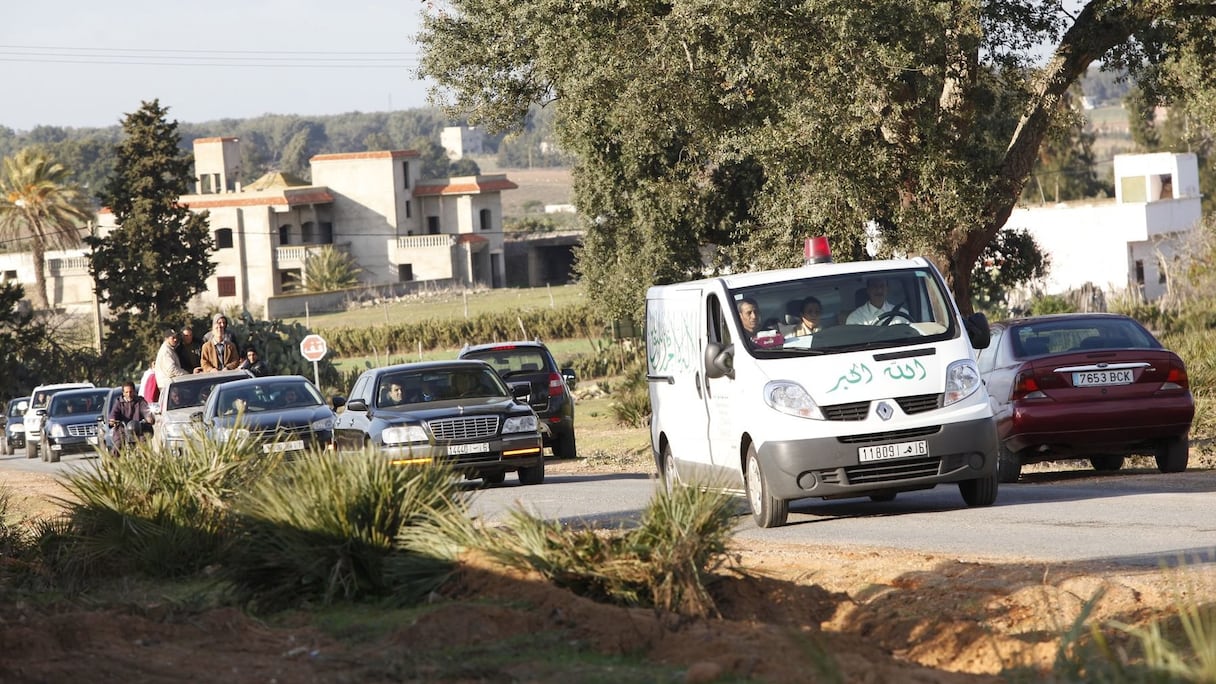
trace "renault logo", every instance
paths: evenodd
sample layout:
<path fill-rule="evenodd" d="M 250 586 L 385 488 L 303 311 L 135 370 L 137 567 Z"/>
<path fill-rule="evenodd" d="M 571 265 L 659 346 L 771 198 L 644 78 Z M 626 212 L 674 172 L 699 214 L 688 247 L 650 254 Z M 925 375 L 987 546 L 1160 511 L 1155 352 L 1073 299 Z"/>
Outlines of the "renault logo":
<path fill-rule="evenodd" d="M 893 408 L 887 403 L 884 401 L 877 404 L 875 412 L 881 419 L 885 421 L 890 419 L 894 413 Z"/>

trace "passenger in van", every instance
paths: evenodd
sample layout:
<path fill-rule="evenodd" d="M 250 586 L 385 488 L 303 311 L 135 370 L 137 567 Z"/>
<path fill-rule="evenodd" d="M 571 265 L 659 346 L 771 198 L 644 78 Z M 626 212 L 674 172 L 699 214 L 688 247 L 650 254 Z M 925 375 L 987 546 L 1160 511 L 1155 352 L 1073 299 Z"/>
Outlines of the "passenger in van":
<path fill-rule="evenodd" d="M 852 325 L 873 325 L 878 324 L 883 313 L 890 311 L 895 307 L 886 300 L 888 287 L 886 277 L 871 277 L 866 280 L 866 301 L 851 313 L 846 319 L 846 323 Z"/>
<path fill-rule="evenodd" d="M 749 337 L 754 337 L 759 332 L 760 314 L 758 303 L 749 296 L 740 300 L 738 306 L 738 311 L 744 331 Z"/>
<path fill-rule="evenodd" d="M 821 302 L 815 296 L 809 296 L 802 300 L 800 312 L 800 320 L 798 325 L 792 333 L 796 336 L 802 336 L 811 335 L 820 331 L 822 328 L 821 320 L 823 309 Z"/>

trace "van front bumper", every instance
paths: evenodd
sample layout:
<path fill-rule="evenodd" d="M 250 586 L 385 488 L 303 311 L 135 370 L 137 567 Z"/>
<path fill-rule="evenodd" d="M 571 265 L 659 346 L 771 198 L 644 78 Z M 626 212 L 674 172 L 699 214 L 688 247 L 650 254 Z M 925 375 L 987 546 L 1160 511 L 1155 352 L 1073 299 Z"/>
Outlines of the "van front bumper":
<path fill-rule="evenodd" d="M 836 498 L 863 496 L 876 492 L 922 489 L 945 483 L 996 476 L 998 443 L 994 421 L 989 417 L 970 421 L 939 425 L 929 434 L 921 434 L 926 430 L 769 442 L 760 445 L 757 454 L 769 491 L 775 498 L 786 500 L 811 497 Z M 859 453 L 861 447 L 889 444 L 915 443 L 924 440 L 927 453 L 923 455 L 892 458 L 862 462 Z"/>

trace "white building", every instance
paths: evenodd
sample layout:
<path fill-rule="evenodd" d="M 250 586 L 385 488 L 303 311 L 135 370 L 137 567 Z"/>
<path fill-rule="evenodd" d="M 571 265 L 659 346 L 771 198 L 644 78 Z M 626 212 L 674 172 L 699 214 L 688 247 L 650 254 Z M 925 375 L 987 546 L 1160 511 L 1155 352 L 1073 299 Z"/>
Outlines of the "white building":
<path fill-rule="evenodd" d="M 469 155 L 477 155 L 484 154 L 484 133 L 476 127 L 463 126 L 465 127 L 445 127 L 441 132 L 440 142 L 450 159 L 457 160 Z"/>
<path fill-rule="evenodd" d="M 1188 233 L 1197 228 L 1201 214 L 1197 159 L 1194 154 L 1157 153 L 1114 156 L 1115 196 L 1114 200 L 1086 200 L 1044 207 L 1016 208 L 1004 226 L 1004 230 L 1025 229 L 1051 259 L 1051 267 L 1045 283 L 1046 294 L 1059 294 L 1091 284 L 1104 290 L 1108 296 L 1134 291 L 1150 302 L 1162 296 L 1166 288 L 1166 270 L 1161 265 L 1173 260 Z"/>

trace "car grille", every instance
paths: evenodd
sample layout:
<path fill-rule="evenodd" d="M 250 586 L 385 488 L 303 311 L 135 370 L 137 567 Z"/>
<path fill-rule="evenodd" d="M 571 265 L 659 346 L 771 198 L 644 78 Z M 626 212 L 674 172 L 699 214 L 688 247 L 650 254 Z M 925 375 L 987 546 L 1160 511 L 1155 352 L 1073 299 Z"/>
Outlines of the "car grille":
<path fill-rule="evenodd" d="M 864 420 L 868 415 L 871 402 L 867 401 L 856 402 L 821 407 L 827 420 L 834 421 L 857 421 Z M 899 397 L 895 399 L 905 414 L 911 415 L 940 408 L 942 404 L 942 394 L 928 394 L 915 396 Z"/>
<path fill-rule="evenodd" d="M 475 416 L 435 420 L 428 423 L 430 429 L 436 441 L 457 441 L 488 438 L 497 435 L 499 427 L 499 416 Z"/>
<path fill-rule="evenodd" d="M 311 436 L 311 429 L 309 425 L 304 425 L 300 426 L 290 427 L 277 426 L 266 430 L 258 431 L 254 434 L 261 440 L 266 441 L 282 441 L 303 438 L 307 438 Z"/>
<path fill-rule="evenodd" d="M 97 433 L 97 426 L 94 422 L 87 424 L 77 424 L 67 426 L 67 435 L 74 437 L 84 437 L 95 436 Z"/>
<path fill-rule="evenodd" d="M 938 475 L 941 469 L 941 458 L 929 457 L 876 462 L 822 471 L 817 471 L 818 479 L 825 484 L 838 485 L 861 485 L 897 481 Z"/>
<path fill-rule="evenodd" d="M 847 444 L 878 444 L 923 437 L 934 434 L 940 431 L 940 426 L 926 426 L 926 427 L 894 431 L 858 435 L 842 436 L 837 438 L 840 443 Z"/>

